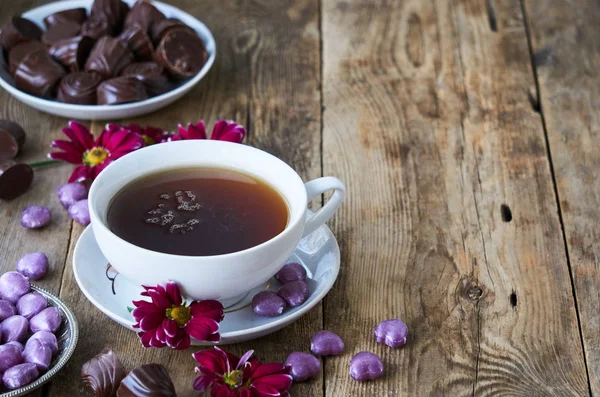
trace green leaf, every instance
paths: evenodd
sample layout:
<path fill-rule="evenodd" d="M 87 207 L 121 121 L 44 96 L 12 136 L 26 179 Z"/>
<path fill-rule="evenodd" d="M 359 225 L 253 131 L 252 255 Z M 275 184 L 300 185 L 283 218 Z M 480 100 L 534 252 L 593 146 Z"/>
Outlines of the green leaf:
<path fill-rule="evenodd" d="M 130 314 L 134 309 L 135 308 L 127 306 L 127 310 L 129 311 Z"/>

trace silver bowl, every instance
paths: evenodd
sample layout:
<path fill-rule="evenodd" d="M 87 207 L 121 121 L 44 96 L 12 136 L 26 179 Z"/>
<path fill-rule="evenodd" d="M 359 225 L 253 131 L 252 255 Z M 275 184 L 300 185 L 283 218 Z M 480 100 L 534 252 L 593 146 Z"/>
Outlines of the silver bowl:
<path fill-rule="evenodd" d="M 54 305 L 59 311 L 62 318 L 62 323 L 60 328 L 56 333 L 58 344 L 58 352 L 53 358 L 48 371 L 31 383 L 25 386 L 2 393 L 0 397 L 13 397 L 25 395 L 40 387 L 47 382 L 65 365 L 72 355 L 75 349 L 78 339 L 79 333 L 77 321 L 73 313 L 66 305 L 63 301 L 53 294 L 39 287 L 32 285 L 31 289 L 41 294 L 47 299 L 49 307 Z M 1 390 L 6 390 L 3 386 Z"/>

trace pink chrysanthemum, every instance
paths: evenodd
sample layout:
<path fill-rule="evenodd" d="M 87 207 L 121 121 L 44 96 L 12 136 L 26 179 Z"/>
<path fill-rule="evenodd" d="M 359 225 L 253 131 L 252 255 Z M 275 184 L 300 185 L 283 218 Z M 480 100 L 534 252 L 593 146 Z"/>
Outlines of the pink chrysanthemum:
<path fill-rule="evenodd" d="M 159 143 L 166 142 L 172 135 L 172 134 L 160 128 L 150 126 L 146 126 L 146 128 L 142 128 L 141 126 L 137 124 L 132 123 L 126 126 L 115 125 L 108 125 L 117 128 L 124 128 L 129 130 L 134 133 L 138 134 L 142 138 L 144 142 L 144 146 L 148 146 Z"/>
<path fill-rule="evenodd" d="M 232 121 L 220 120 L 214 126 L 210 139 L 213 140 L 218 140 L 236 143 L 242 143 L 246 134 L 245 128 L 238 124 Z M 201 120 L 195 124 L 189 123 L 186 128 L 180 124 L 178 127 L 178 133 L 168 138 L 173 141 L 179 140 L 202 139 L 207 139 L 207 135 L 204 122 L 205 121 Z"/>

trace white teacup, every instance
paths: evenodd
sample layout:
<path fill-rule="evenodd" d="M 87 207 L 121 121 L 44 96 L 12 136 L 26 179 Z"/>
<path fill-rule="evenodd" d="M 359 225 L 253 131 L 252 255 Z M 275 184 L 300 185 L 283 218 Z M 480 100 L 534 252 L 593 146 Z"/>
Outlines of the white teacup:
<path fill-rule="evenodd" d="M 172 280 L 178 283 L 184 295 L 196 300 L 211 299 L 229 301 L 264 283 L 276 273 L 291 256 L 301 238 L 313 232 L 327 221 L 341 205 L 345 194 L 344 184 L 338 179 L 331 177 L 318 178 L 305 184 L 294 170 L 281 160 L 261 150 L 245 145 L 219 141 L 203 140 L 186 140 L 155 145 L 135 151 L 114 162 L 101 172 L 92 185 L 89 194 L 89 204 L 92 228 L 101 251 L 113 267 L 125 277 L 144 285 L 157 285 Z M 211 256 L 183 256 L 152 251 L 132 244 L 112 233 L 107 225 L 107 213 L 112 200 L 119 191 L 135 179 L 150 174 L 167 170 L 188 167 L 213 167 L 237 170 L 258 177 L 278 190 L 287 202 L 289 214 L 287 227 L 277 236 L 259 245 L 234 253 Z M 336 191 L 326 205 L 307 219 L 306 212 L 307 202 L 329 190 Z"/>

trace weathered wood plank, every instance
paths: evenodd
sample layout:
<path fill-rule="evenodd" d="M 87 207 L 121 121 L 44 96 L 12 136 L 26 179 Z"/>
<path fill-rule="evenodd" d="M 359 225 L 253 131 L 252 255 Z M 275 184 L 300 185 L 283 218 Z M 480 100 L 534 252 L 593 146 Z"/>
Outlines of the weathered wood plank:
<path fill-rule="evenodd" d="M 487 2 L 473 0 L 437 1 L 348 1 L 323 2 L 324 173 L 336 175 L 349 183 L 349 198 L 335 222 L 335 232 L 341 239 L 343 268 L 340 279 L 325 302 L 325 328 L 340 333 L 347 343 L 346 355 L 326 361 L 326 395 L 522 395 L 587 395 L 587 382 L 579 333 L 541 121 L 531 107 L 527 94 L 535 88 L 519 1 Z M 387 369 L 385 379 L 363 385 L 348 377 L 348 360 L 359 350 L 370 350 L 381 356 Z M 400 351 L 375 344 L 372 334 L 376 322 L 393 317 L 403 318 L 411 330 L 408 345 Z"/>
<path fill-rule="evenodd" d="M 537 73 L 540 97 L 539 101 L 545 122 L 567 245 L 578 308 L 592 394 L 600 396 L 600 247 L 598 243 L 600 236 L 599 224 L 600 186 L 598 180 L 600 169 L 600 115 L 600 87 L 598 83 L 600 76 L 600 43 L 598 39 L 598 28 L 600 21 L 600 2 L 589 0 L 573 2 L 553 0 L 526 0 L 524 6 L 530 32 L 534 66 Z"/>

